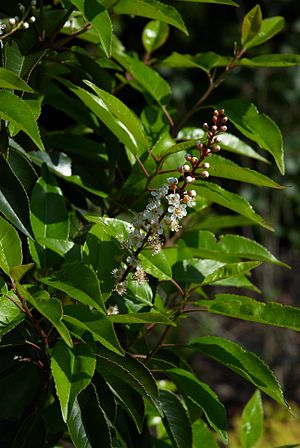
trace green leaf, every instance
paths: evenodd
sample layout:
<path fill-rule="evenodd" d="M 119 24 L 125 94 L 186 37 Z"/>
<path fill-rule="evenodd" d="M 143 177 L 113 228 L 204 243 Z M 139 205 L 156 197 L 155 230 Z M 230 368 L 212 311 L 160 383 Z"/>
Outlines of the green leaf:
<path fill-rule="evenodd" d="M 37 176 L 35 171 L 27 155 L 11 147 L 14 144 L 11 140 L 9 150 L 7 161 L 11 169 L 15 175 L 19 180 L 23 186 L 26 192 L 30 189 L 37 180 Z"/>
<path fill-rule="evenodd" d="M 105 91 L 100 91 L 103 98 L 105 97 L 106 101 L 99 97 L 87 91 L 68 82 L 64 81 L 64 83 L 69 87 L 71 91 L 79 97 L 84 103 L 110 130 L 132 153 L 133 155 L 142 154 L 146 148 L 137 141 L 135 135 L 136 132 L 132 133 L 133 126 L 135 126 L 138 119 L 134 115 L 127 107 L 127 106 L 115 97 L 107 93 L 102 93 Z M 126 129 L 129 122 L 130 128 Z M 136 120 L 132 120 L 134 116 Z M 140 129 L 141 125 L 137 128 Z"/>
<path fill-rule="evenodd" d="M 0 336 L 2 336 L 10 331 L 18 325 L 25 318 L 25 314 L 21 310 L 15 303 L 21 304 L 16 294 L 11 292 L 6 295 L 0 296 Z"/>
<path fill-rule="evenodd" d="M 201 448 L 205 446 L 207 448 L 219 448 L 219 446 L 216 441 L 214 435 L 210 429 L 207 426 L 204 421 L 198 418 L 193 424 L 192 428 L 193 434 L 193 448 Z"/>
<path fill-rule="evenodd" d="M 47 49 L 29 54 L 25 56 L 22 53 L 16 41 L 10 40 L 5 46 L 5 65 L 8 70 L 12 72 L 20 78 L 28 78 L 38 63 L 41 59 L 46 53 Z"/>
<path fill-rule="evenodd" d="M 214 336 L 206 336 L 193 340 L 189 346 L 198 352 L 199 351 L 208 357 L 224 365 L 253 384 L 276 401 L 282 405 L 287 406 L 287 403 L 285 402 L 281 388 L 276 378 L 273 373 L 265 363 L 254 353 L 247 351 L 239 345 L 226 339 Z"/>
<path fill-rule="evenodd" d="M 242 134 L 254 141 L 273 156 L 276 163 L 281 173 L 284 174 L 283 143 L 281 132 L 275 122 L 273 122 L 266 114 L 260 114 L 255 105 L 245 100 L 227 100 L 222 102 L 222 108 L 223 106 L 230 120 Z"/>
<path fill-rule="evenodd" d="M 123 354 L 123 350 L 119 342 L 113 327 L 112 323 L 107 316 L 95 310 L 91 310 L 85 306 L 80 304 L 66 306 L 64 309 L 64 315 L 63 319 L 68 323 L 83 330 L 91 333 L 95 341 L 97 341 L 104 345 L 108 349 L 122 356 Z"/>
<path fill-rule="evenodd" d="M 241 442 L 243 448 L 251 448 L 255 446 L 261 436 L 263 429 L 263 406 L 261 398 L 260 392 L 257 390 L 248 402 L 243 411 L 242 417 L 241 432 Z"/>
<path fill-rule="evenodd" d="M 260 225 L 270 230 L 272 230 L 269 224 L 266 223 L 261 216 L 256 213 L 246 199 L 245 199 L 239 195 L 230 192 L 215 184 L 205 181 L 196 180 L 198 182 L 194 184 L 194 188 L 197 192 L 198 195 L 203 197 L 222 206 L 232 210 L 241 215 L 249 219 L 255 223 Z"/>
<path fill-rule="evenodd" d="M 111 436 L 108 419 L 100 405 L 96 389 L 94 385 L 90 383 L 84 390 L 80 392 L 78 396 L 73 403 L 68 416 L 67 424 L 70 435 L 75 448 L 92 448 L 98 446 L 104 446 L 108 448 L 112 448 L 111 440 Z"/>
<path fill-rule="evenodd" d="M 46 440 L 46 427 L 44 418 L 42 416 L 35 414 L 30 414 L 22 423 L 17 432 L 16 436 L 13 441 L 11 448 L 25 448 L 40 447 L 45 446 Z"/>
<path fill-rule="evenodd" d="M 218 4 L 222 4 L 230 6 L 238 6 L 240 5 L 236 2 L 232 0 L 181 0 L 179 1 L 192 2 L 203 3 Z"/>
<path fill-rule="evenodd" d="M 112 45 L 112 23 L 109 15 L 106 9 L 102 6 L 101 1 L 89 0 L 72 0 L 72 2 L 82 13 L 86 18 L 94 27 L 98 35 L 103 49 L 108 59 L 111 55 Z"/>
<path fill-rule="evenodd" d="M 109 320 L 114 323 L 129 324 L 137 324 L 154 323 L 158 323 L 168 325 L 176 326 L 176 323 L 171 320 L 163 314 L 156 312 L 142 312 L 138 313 L 123 314 L 111 315 L 108 316 Z"/>
<path fill-rule="evenodd" d="M 148 305 L 152 307 L 153 295 L 152 289 L 147 281 L 141 282 L 135 281 L 137 280 L 127 279 L 126 284 L 127 290 L 125 296 L 129 299 L 136 303 L 142 303 Z"/>
<path fill-rule="evenodd" d="M 230 234 L 220 235 L 217 240 L 213 233 L 209 231 L 200 231 L 195 240 L 190 240 L 188 234 L 185 240 L 195 248 L 191 252 L 196 256 L 201 256 L 201 258 L 209 258 L 221 261 L 236 261 L 234 259 L 230 260 L 230 257 L 246 258 L 252 260 L 268 262 L 287 267 L 287 265 L 281 262 L 264 247 L 255 241 L 242 236 Z"/>
<path fill-rule="evenodd" d="M 264 55 L 257 56 L 250 59 L 246 58 L 242 58 L 239 62 L 239 65 L 248 67 L 252 68 L 261 67 L 283 67 L 300 66 L 300 55 L 296 54 L 266 54 Z"/>
<path fill-rule="evenodd" d="M 25 101 L 8 91 L 2 90 L 0 92 L 0 104 L 1 102 L 0 116 L 2 119 L 7 120 L 15 126 L 19 127 L 23 131 L 30 137 L 39 149 L 44 150 L 44 146 L 40 136 L 39 130 L 37 126 L 36 121 L 34 117 L 31 109 Z"/>
<path fill-rule="evenodd" d="M 114 55 L 115 59 L 132 75 L 133 79 L 139 83 L 141 87 L 157 101 L 162 106 L 166 105 L 169 100 L 171 93 L 171 89 L 169 85 L 165 79 L 161 77 L 157 71 L 148 66 L 143 62 L 133 57 L 128 56 L 123 53 L 120 54 L 116 52 Z"/>
<path fill-rule="evenodd" d="M 285 25 L 285 21 L 283 17 L 279 16 L 273 16 L 275 17 L 268 18 L 263 20 L 259 32 L 251 40 L 246 43 L 244 47 L 247 49 L 260 45 L 270 39 L 277 34 L 283 29 Z"/>
<path fill-rule="evenodd" d="M 218 432 L 224 443 L 227 443 L 227 435 L 226 431 L 227 427 L 226 412 L 224 406 L 219 400 L 217 396 L 208 385 L 198 380 L 191 372 L 178 368 L 166 370 L 167 375 L 174 381 L 181 393 L 187 397 L 196 405 L 202 409 L 209 423 L 213 429 Z"/>
<path fill-rule="evenodd" d="M 142 42 L 146 51 L 149 53 L 151 53 L 161 47 L 166 41 L 169 35 L 169 26 L 165 23 L 157 20 L 153 20 L 148 22 L 146 26 L 144 27 L 142 35 Z"/>
<path fill-rule="evenodd" d="M 10 276 L 17 282 L 19 282 L 27 273 L 30 270 L 34 267 L 34 263 L 26 263 L 28 264 L 21 265 L 17 265 L 10 269 Z"/>
<path fill-rule="evenodd" d="M 99 281 L 95 272 L 92 267 L 80 262 L 75 262 L 64 265 L 61 270 L 54 273 L 49 277 L 38 279 L 43 283 L 64 292 L 74 299 L 83 304 L 96 309 L 101 312 L 105 311 L 105 307 L 100 288 Z"/>
<path fill-rule="evenodd" d="M 192 448 L 192 431 L 191 424 L 188 418 L 186 411 L 180 401 L 175 394 L 169 391 L 165 390 L 161 390 L 159 397 L 162 408 L 164 415 L 163 422 L 169 435 L 173 447 L 178 448 Z"/>
<path fill-rule="evenodd" d="M 213 214 L 208 216 L 194 226 L 191 230 L 204 229 L 217 230 L 236 227 L 253 225 L 255 223 L 249 219 L 239 215 L 215 215 Z"/>
<path fill-rule="evenodd" d="M 60 300 L 50 296 L 46 291 L 39 291 L 39 294 L 34 296 L 29 293 L 22 285 L 18 284 L 17 285 L 18 290 L 25 299 L 27 301 L 39 311 L 55 328 L 64 341 L 69 347 L 73 347 L 71 336 L 67 328 L 62 321 L 63 313 L 63 309 L 62 304 Z"/>
<path fill-rule="evenodd" d="M 76 398 L 81 391 L 87 387 L 91 380 L 95 369 L 96 361 L 93 355 L 84 344 L 78 343 L 71 349 L 63 342 L 59 341 L 54 347 L 51 354 L 51 369 L 55 384 L 56 390 L 59 400 L 64 421 L 67 422 L 73 407 Z"/>
<path fill-rule="evenodd" d="M 119 0 L 115 6 L 114 4 L 114 12 L 118 14 L 124 14 L 135 15 L 157 20 L 167 23 L 179 29 L 188 35 L 188 33 L 181 16 L 174 7 L 167 5 L 156 0 Z"/>
<path fill-rule="evenodd" d="M 142 397 L 150 400 L 154 405 L 154 406 L 160 410 L 158 402 L 158 392 L 155 381 L 151 373 L 144 364 L 141 363 L 129 355 L 121 357 L 103 348 L 98 346 L 96 355 L 98 359 L 97 370 L 105 377 L 108 375 L 113 375 L 119 378 L 119 381 L 123 381 L 137 391 Z"/>
<path fill-rule="evenodd" d="M 208 73 L 215 67 L 222 66 L 226 66 L 230 62 L 230 58 L 225 56 L 220 55 L 214 52 L 199 53 L 193 56 L 188 54 L 181 54 L 177 52 L 173 52 L 170 56 L 163 60 L 162 65 L 165 66 L 177 68 L 194 68 L 202 70 Z"/>
<path fill-rule="evenodd" d="M 141 264 L 144 270 L 151 275 L 161 280 L 170 280 L 172 277 L 172 272 L 171 267 L 164 252 L 165 251 L 160 251 L 157 255 L 152 255 L 152 251 L 148 250 L 143 250 L 140 255 Z"/>
<path fill-rule="evenodd" d="M 56 181 L 45 164 L 42 167 L 41 176 L 32 191 L 31 206 L 31 221 L 32 227 L 35 237 L 38 241 L 45 238 L 51 238 L 61 240 L 67 240 L 69 236 L 69 222 L 63 194 Z"/>
<path fill-rule="evenodd" d="M 240 181 L 247 183 L 253 184 L 262 187 L 264 187 L 281 189 L 285 187 L 280 185 L 268 177 L 258 172 L 251 169 L 242 167 L 231 161 L 218 155 L 212 155 L 210 158 L 210 167 L 209 171 L 210 175 L 218 177 L 223 178 Z"/>
<path fill-rule="evenodd" d="M 300 308 L 273 302 L 266 303 L 260 302 L 248 297 L 244 296 L 229 294 L 217 294 L 215 299 L 208 302 L 205 301 L 205 307 L 208 307 L 208 311 L 216 314 L 220 314 L 245 320 L 282 327 L 300 331 Z M 204 301 L 199 301 L 198 304 L 204 305 Z"/>
<path fill-rule="evenodd" d="M 22 263 L 22 252 L 21 241 L 16 230 L 4 219 L 0 215 L 0 268 L 8 275 L 10 275 L 11 270 L 13 267 Z"/>
<path fill-rule="evenodd" d="M 245 16 L 243 20 L 241 32 L 241 43 L 244 48 L 246 44 L 254 38 L 259 32 L 261 28 L 262 24 L 262 12 L 260 7 L 258 3 L 257 5 L 250 10 Z"/>
<path fill-rule="evenodd" d="M 34 92 L 32 88 L 22 79 L 11 71 L 4 68 L 0 68 L 0 88 L 2 88 L 18 90 L 25 92 L 33 93 Z"/>
<path fill-rule="evenodd" d="M 23 186 L 19 181 L 4 158 L 0 155 L 0 210 L 7 219 L 27 236 L 31 238 L 31 227 L 29 217 L 29 201 Z"/>

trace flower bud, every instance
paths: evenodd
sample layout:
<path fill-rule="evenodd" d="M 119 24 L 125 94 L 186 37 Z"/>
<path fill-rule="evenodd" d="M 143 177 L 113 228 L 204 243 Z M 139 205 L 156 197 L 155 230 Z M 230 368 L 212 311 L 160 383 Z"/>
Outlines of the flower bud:
<path fill-rule="evenodd" d="M 217 117 L 219 116 L 219 111 L 218 110 L 214 110 L 213 115 Z"/>
<path fill-rule="evenodd" d="M 185 160 L 190 161 L 192 157 L 191 154 L 187 153 L 185 156 Z"/>
<path fill-rule="evenodd" d="M 216 152 L 220 151 L 221 149 L 222 148 L 218 145 L 216 145 L 213 147 L 213 151 Z"/>
<path fill-rule="evenodd" d="M 203 143 L 199 142 L 197 142 L 197 145 L 198 149 L 202 150 L 204 146 Z"/>
<path fill-rule="evenodd" d="M 178 179 L 174 177 L 169 177 L 167 180 L 168 184 L 172 185 L 173 183 L 173 185 L 178 183 Z"/>
<path fill-rule="evenodd" d="M 214 125 L 211 127 L 211 131 L 213 132 L 216 132 L 218 129 L 216 125 Z"/>
<path fill-rule="evenodd" d="M 209 148 L 207 148 L 205 154 L 206 156 L 210 155 L 211 151 Z"/>
<path fill-rule="evenodd" d="M 209 126 L 208 123 L 204 123 L 203 126 L 204 131 L 208 131 L 209 130 Z"/>
<path fill-rule="evenodd" d="M 187 176 L 185 179 L 187 183 L 190 183 L 194 181 L 195 179 L 195 178 L 191 176 Z"/>
<path fill-rule="evenodd" d="M 202 168 L 207 169 L 211 168 L 210 167 L 210 165 L 207 161 L 206 163 L 203 163 Z"/>
<path fill-rule="evenodd" d="M 218 120 L 218 117 L 214 115 L 212 118 L 213 123 L 216 124 Z"/>
<path fill-rule="evenodd" d="M 182 199 L 182 201 L 185 205 L 186 204 L 188 203 L 190 199 L 189 196 L 185 195 L 184 195 Z"/>
<path fill-rule="evenodd" d="M 28 22 L 24 22 L 23 24 L 23 28 L 26 29 L 30 28 L 29 27 L 29 23 Z"/>
<path fill-rule="evenodd" d="M 228 121 L 228 117 L 226 116 L 224 116 L 221 121 L 222 123 L 226 123 Z"/>
<path fill-rule="evenodd" d="M 221 138 L 218 136 L 214 138 L 214 143 L 220 143 L 221 142 Z"/>
<path fill-rule="evenodd" d="M 10 18 L 8 21 L 11 26 L 14 26 L 16 23 L 16 19 L 14 18 Z"/>
<path fill-rule="evenodd" d="M 220 129 L 221 132 L 226 132 L 227 130 L 227 126 L 221 126 Z"/>
<path fill-rule="evenodd" d="M 197 195 L 196 191 L 194 190 L 190 190 L 188 193 L 190 197 L 196 197 Z"/>
<path fill-rule="evenodd" d="M 177 168 L 179 172 L 179 173 L 183 174 L 184 170 L 183 166 L 181 165 L 179 166 L 177 167 L 179 168 Z"/>
<path fill-rule="evenodd" d="M 190 166 L 186 164 L 186 165 L 183 166 L 183 170 L 186 172 L 189 172 L 190 170 Z"/>
<path fill-rule="evenodd" d="M 204 171 L 200 174 L 202 178 L 208 178 L 209 176 L 209 172 L 208 171 Z"/>
<path fill-rule="evenodd" d="M 196 165 L 197 161 L 198 163 L 198 158 L 196 157 L 192 157 L 191 160 L 192 164 L 195 165 Z"/>
<path fill-rule="evenodd" d="M 34 23 L 36 21 L 36 17 L 35 16 L 31 16 L 29 19 L 30 24 L 31 23 Z"/>
<path fill-rule="evenodd" d="M 225 111 L 224 109 L 220 109 L 219 112 L 220 115 L 224 115 Z"/>

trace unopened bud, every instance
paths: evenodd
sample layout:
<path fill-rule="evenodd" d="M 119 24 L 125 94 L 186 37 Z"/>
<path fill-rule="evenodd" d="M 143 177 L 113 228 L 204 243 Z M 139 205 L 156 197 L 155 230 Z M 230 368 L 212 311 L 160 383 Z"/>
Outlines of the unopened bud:
<path fill-rule="evenodd" d="M 190 197 L 196 197 L 197 195 L 196 191 L 194 190 L 190 190 L 188 193 Z"/>
<path fill-rule="evenodd" d="M 227 130 L 227 126 L 221 126 L 220 129 L 221 132 L 226 132 Z"/>
<path fill-rule="evenodd" d="M 29 23 L 28 22 L 24 22 L 23 24 L 23 28 L 26 29 L 30 28 L 29 27 Z"/>
<path fill-rule="evenodd" d="M 208 131 L 209 130 L 209 126 L 208 123 L 204 123 L 203 126 L 204 131 Z"/>
<path fill-rule="evenodd" d="M 218 136 L 214 138 L 214 143 L 220 143 L 221 142 L 221 138 Z"/>
<path fill-rule="evenodd" d="M 200 174 L 202 178 L 208 178 L 209 176 L 209 172 L 208 171 L 204 171 Z"/>
<path fill-rule="evenodd" d="M 213 115 L 217 117 L 219 116 L 219 111 L 218 110 L 214 110 Z"/>
<path fill-rule="evenodd" d="M 202 150 L 204 146 L 203 143 L 199 142 L 197 144 L 198 149 Z"/>
<path fill-rule="evenodd" d="M 184 170 L 183 166 L 181 165 L 179 166 L 177 167 L 179 168 L 177 168 L 179 172 L 179 173 L 183 174 Z"/>
<path fill-rule="evenodd" d="M 221 149 L 222 148 L 218 145 L 216 145 L 213 147 L 213 151 L 216 152 L 220 151 Z"/>
<path fill-rule="evenodd" d="M 198 158 L 196 157 L 192 157 L 191 160 L 192 164 L 194 165 L 198 162 Z"/>
<path fill-rule="evenodd" d="M 185 160 L 190 161 L 192 157 L 191 154 L 187 153 L 185 156 Z"/>
<path fill-rule="evenodd" d="M 173 185 L 178 183 L 178 179 L 174 177 L 169 177 L 167 180 L 168 184 Z"/>
<path fill-rule="evenodd" d="M 216 125 L 214 125 L 211 127 L 211 131 L 213 132 L 216 132 L 218 129 Z"/>
<path fill-rule="evenodd" d="M 184 195 L 182 199 L 182 201 L 185 205 L 186 204 L 189 202 L 189 197 L 190 196 Z"/>
<path fill-rule="evenodd" d="M 187 183 L 190 183 L 194 181 L 195 179 L 195 178 L 191 176 L 187 176 L 185 179 Z"/>
<path fill-rule="evenodd" d="M 218 120 L 218 117 L 214 115 L 212 118 L 213 123 L 215 123 L 216 124 Z"/>
<path fill-rule="evenodd" d="M 224 115 L 225 111 L 224 109 L 220 109 L 219 112 L 220 115 Z"/>
<path fill-rule="evenodd" d="M 190 166 L 186 164 L 186 165 L 183 166 L 183 170 L 186 172 L 189 172 L 190 170 Z"/>
<path fill-rule="evenodd" d="M 16 23 L 16 19 L 14 18 L 10 18 L 8 21 L 11 26 L 14 26 Z"/>
<path fill-rule="evenodd" d="M 24 13 L 25 11 L 25 7 L 22 3 L 18 3 L 18 7 L 21 12 Z"/>
<path fill-rule="evenodd" d="M 34 23 L 36 21 L 36 17 L 35 16 L 31 16 L 29 19 L 30 24 L 31 23 Z"/>
<path fill-rule="evenodd" d="M 210 155 L 211 151 L 209 148 L 207 148 L 205 154 L 206 156 Z"/>
<path fill-rule="evenodd" d="M 206 163 L 203 163 L 202 168 L 207 169 L 211 168 L 210 167 L 210 165 L 207 161 Z"/>
<path fill-rule="evenodd" d="M 228 121 L 228 117 L 226 116 L 224 116 L 221 121 L 222 123 L 226 123 Z"/>

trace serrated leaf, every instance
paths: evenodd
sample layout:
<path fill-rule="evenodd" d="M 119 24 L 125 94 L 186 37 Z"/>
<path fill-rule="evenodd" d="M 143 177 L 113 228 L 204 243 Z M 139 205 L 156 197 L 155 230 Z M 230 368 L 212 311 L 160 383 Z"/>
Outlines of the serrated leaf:
<path fill-rule="evenodd" d="M 226 431 L 227 427 L 226 412 L 224 406 L 219 400 L 217 396 L 208 385 L 197 379 L 192 373 L 182 369 L 176 368 L 167 370 L 166 374 L 174 381 L 181 393 L 188 397 L 193 403 L 202 409 L 209 423 L 214 430 L 218 432 L 224 443 L 227 443 L 227 435 Z"/>
<path fill-rule="evenodd" d="M 152 255 L 152 251 L 148 250 L 143 250 L 140 255 L 141 264 L 144 270 L 151 275 L 161 280 L 170 280 L 172 276 L 172 272 L 171 267 L 164 252 L 162 251 L 155 255 Z"/>
<path fill-rule="evenodd" d="M 271 118 L 264 114 L 260 114 L 255 105 L 245 100 L 237 100 L 227 100 L 223 102 L 221 107 L 224 107 L 226 112 L 230 120 L 242 134 L 254 141 L 262 148 L 269 152 L 273 157 L 281 173 L 284 174 L 283 143 L 281 132 L 275 122 L 271 120 Z"/>
<path fill-rule="evenodd" d="M 264 54 L 266 55 L 257 56 L 250 59 L 246 58 L 243 58 L 239 61 L 239 65 L 248 67 L 252 68 L 261 67 L 283 67 L 300 66 L 300 55 L 296 54 Z"/>
<path fill-rule="evenodd" d="M 262 25 L 262 12 L 260 7 L 258 3 L 246 14 L 243 20 L 241 32 L 241 43 L 243 47 L 256 36 L 260 30 Z"/>
<path fill-rule="evenodd" d="M 29 217 L 29 201 L 23 186 L 19 181 L 4 158 L 0 155 L 0 210 L 7 219 L 27 236 L 31 238 L 31 227 Z"/>
<path fill-rule="evenodd" d="M 273 302 L 264 303 L 245 296 L 229 294 L 217 294 L 215 299 L 208 302 L 205 301 L 205 307 L 207 306 L 210 313 L 220 314 L 245 320 L 287 328 L 300 331 L 300 308 Z M 204 306 L 204 302 L 197 302 L 203 304 Z"/>
<path fill-rule="evenodd" d="M 1 102 L 0 116 L 2 119 L 7 120 L 15 126 L 19 127 L 23 131 L 29 136 L 40 150 L 45 150 L 44 146 L 40 136 L 39 130 L 32 112 L 31 108 L 27 105 L 25 101 L 8 91 L 0 90 L 0 104 Z"/>
<path fill-rule="evenodd" d="M 35 296 L 31 295 L 22 285 L 18 284 L 17 285 L 18 290 L 22 295 L 32 306 L 38 310 L 40 314 L 46 318 L 53 325 L 64 341 L 71 349 L 73 345 L 72 341 L 71 336 L 67 328 L 62 321 L 63 314 L 63 310 L 61 301 L 55 298 L 50 296 L 46 291 L 40 291 L 40 293 Z"/>
<path fill-rule="evenodd" d="M 119 0 L 115 6 L 114 4 L 114 12 L 118 14 L 124 14 L 135 15 L 157 20 L 167 23 L 179 29 L 188 35 L 188 33 L 182 18 L 175 8 L 171 6 L 167 5 L 156 0 Z"/>
<path fill-rule="evenodd" d="M 192 428 L 193 434 L 193 448 L 201 448 L 205 446 L 207 448 L 219 448 L 219 445 L 218 445 L 212 432 L 207 426 L 201 419 L 197 419 L 193 424 Z"/>
<path fill-rule="evenodd" d="M 18 325 L 25 318 L 25 314 L 21 310 L 13 301 L 20 304 L 18 297 L 12 292 L 10 292 L 6 295 L 1 295 L 0 298 L 0 336 L 2 336 L 10 331 Z M 10 301 L 9 297 L 12 299 Z"/>
<path fill-rule="evenodd" d="M 238 165 L 230 160 L 222 157 L 218 155 L 212 155 L 210 158 L 210 167 L 209 171 L 210 175 L 218 177 L 223 178 L 240 181 L 256 185 L 260 187 L 264 187 L 281 189 L 285 187 L 280 185 L 268 177 L 262 174 L 257 171 L 247 168 L 242 167 Z"/>
<path fill-rule="evenodd" d="M 22 264 L 22 252 L 21 241 L 16 230 L 4 219 L 0 215 L 0 268 L 8 275 L 10 275 L 11 270 L 14 266 Z"/>
<path fill-rule="evenodd" d="M 194 188 L 197 192 L 197 194 L 209 200 L 225 207 L 232 210 L 241 215 L 249 219 L 255 223 L 260 225 L 270 230 L 272 230 L 269 224 L 266 223 L 261 216 L 256 213 L 246 199 L 237 194 L 228 191 L 217 185 L 210 182 L 197 180 L 198 181 L 194 184 Z"/>
<path fill-rule="evenodd" d="M 169 28 L 167 24 L 163 22 L 157 20 L 153 20 L 148 22 L 144 28 L 142 34 L 142 42 L 146 51 L 149 53 L 151 53 L 159 48 L 164 44 L 167 39 L 169 35 Z"/>
<path fill-rule="evenodd" d="M 10 40 L 5 46 L 5 65 L 7 69 L 22 79 L 26 78 L 28 79 L 29 74 L 35 67 L 38 63 L 40 59 L 44 56 L 47 51 L 45 48 L 45 50 L 32 53 L 25 56 L 22 53 L 16 41 Z"/>
<path fill-rule="evenodd" d="M 173 393 L 169 391 L 165 390 L 161 390 L 159 397 L 162 408 L 164 415 L 163 421 L 172 443 L 172 446 L 176 448 L 192 448 L 192 431 L 191 424 L 187 415 L 186 411 L 178 397 Z"/>
<path fill-rule="evenodd" d="M 243 448 L 251 448 L 255 446 L 261 436 L 263 429 L 263 407 L 260 392 L 257 390 L 253 395 L 246 405 L 244 409 L 242 414 L 241 433 L 241 442 Z"/>
<path fill-rule="evenodd" d="M 176 326 L 176 323 L 171 320 L 163 314 L 156 312 L 141 312 L 139 313 L 120 314 L 114 315 L 109 315 L 108 317 L 110 321 L 114 323 L 131 324 L 159 323 L 162 324 Z"/>
<path fill-rule="evenodd" d="M 96 361 L 93 355 L 89 350 L 85 344 L 78 343 L 71 349 L 63 342 L 57 342 L 52 351 L 51 356 L 51 369 L 55 384 L 57 393 L 59 400 L 64 421 L 67 422 L 72 411 L 75 400 L 79 393 L 88 386 L 92 378 L 95 369 Z"/>
<path fill-rule="evenodd" d="M 209 73 L 212 68 L 220 66 L 226 66 L 230 60 L 230 58 L 225 56 L 220 55 L 214 52 L 209 52 L 201 53 L 194 55 L 185 54 L 181 54 L 177 52 L 173 52 L 172 54 L 162 61 L 162 65 L 165 66 L 177 68 L 194 68 L 202 70 Z"/>
<path fill-rule="evenodd" d="M 245 48 L 248 49 L 262 44 L 270 39 L 277 34 L 284 28 L 285 22 L 284 17 L 280 16 L 273 16 L 275 17 L 268 18 L 263 20 L 259 31 L 254 38 L 249 41 L 245 44 Z"/>
<path fill-rule="evenodd" d="M 83 304 L 96 309 L 101 312 L 105 311 L 105 307 L 100 288 L 99 281 L 92 267 L 80 262 L 75 262 L 64 265 L 61 270 L 56 272 L 50 277 L 46 277 L 39 279 L 41 282 L 66 293 L 72 298 Z"/>
<path fill-rule="evenodd" d="M 22 79 L 11 71 L 4 68 L 0 68 L 0 88 L 2 88 L 18 90 L 25 92 L 33 93 L 34 92 L 32 88 Z"/>

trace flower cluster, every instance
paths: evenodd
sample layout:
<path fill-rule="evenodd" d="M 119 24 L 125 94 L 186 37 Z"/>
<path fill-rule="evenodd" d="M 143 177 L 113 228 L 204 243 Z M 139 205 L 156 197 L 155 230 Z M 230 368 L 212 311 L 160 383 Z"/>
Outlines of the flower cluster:
<path fill-rule="evenodd" d="M 196 198 L 197 194 L 195 189 L 189 189 L 191 184 L 197 179 L 201 178 L 205 179 L 209 177 L 209 172 L 210 164 L 204 160 L 210 156 L 212 151 L 217 152 L 221 149 L 219 145 L 220 141 L 220 134 L 226 132 L 227 128 L 225 125 L 228 119 L 225 115 L 223 109 L 214 111 L 211 126 L 204 122 L 203 127 L 207 134 L 207 138 L 205 142 L 201 142 L 197 143 L 198 157 L 191 154 L 185 154 L 185 162 L 178 167 L 179 177 L 169 177 L 163 186 L 151 192 L 151 197 L 144 211 L 138 213 L 132 223 L 132 229 L 129 234 L 127 239 L 122 246 L 131 254 L 122 260 L 122 267 L 114 269 L 112 273 L 115 279 L 115 291 L 122 296 L 126 293 L 126 279 L 130 274 L 133 279 L 140 283 L 146 281 L 146 274 L 139 260 L 139 254 L 145 248 L 150 247 L 153 255 L 158 254 L 162 248 L 164 241 L 164 231 L 167 227 L 171 232 L 178 232 L 181 228 L 181 222 L 188 212 L 188 208 L 196 205 Z"/>
<path fill-rule="evenodd" d="M 11 17 L 5 20 L 4 21 L 0 20 L 0 40 L 1 40 L 10 35 L 21 29 L 27 30 L 30 26 L 32 24 L 36 21 L 35 15 L 29 15 L 35 13 L 36 9 L 36 0 L 32 0 L 30 4 L 27 8 L 21 3 L 18 3 L 18 7 L 20 12 L 21 19 L 19 16 Z"/>

